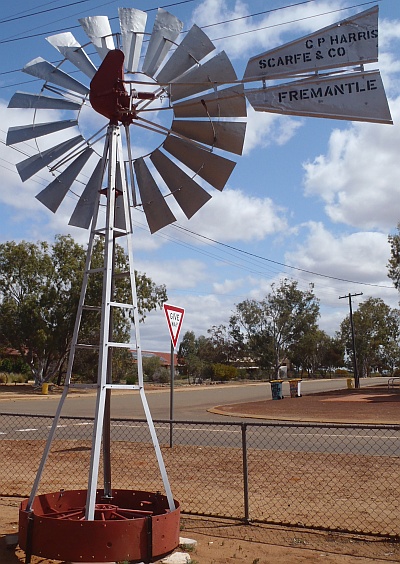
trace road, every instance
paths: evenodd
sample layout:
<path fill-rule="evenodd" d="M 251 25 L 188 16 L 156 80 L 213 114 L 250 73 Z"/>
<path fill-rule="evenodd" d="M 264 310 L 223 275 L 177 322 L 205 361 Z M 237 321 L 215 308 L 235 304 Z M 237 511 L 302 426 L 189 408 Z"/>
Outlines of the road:
<path fill-rule="evenodd" d="M 247 383 L 174 388 L 174 420 L 207 421 L 241 421 L 241 418 L 225 416 L 208 412 L 207 410 L 218 405 L 257 401 L 271 398 L 271 389 L 268 383 Z M 59 402 L 59 397 L 54 397 L 50 396 L 36 396 L 31 399 L 12 399 L 0 401 L 0 413 L 13 413 L 43 415 L 54 415 Z M 113 392 L 112 397 L 111 414 L 113 418 L 145 418 L 138 393 L 134 392 Z M 95 412 L 95 394 L 89 393 L 78 395 L 72 392 L 67 398 L 61 414 L 77 417 L 93 417 Z M 152 390 L 145 392 L 153 419 L 169 419 L 170 407 L 170 394 L 169 387 L 161 390 Z M 346 388 L 346 379 L 333 379 L 331 380 L 322 380 L 302 381 L 302 395 L 319 392 Z M 361 387 L 387 383 L 387 377 L 361 379 Z M 289 396 L 289 385 L 286 381 L 283 386 L 284 396 Z M 248 422 L 252 420 L 245 418 Z"/>
<path fill-rule="evenodd" d="M 249 384 L 183 388 L 176 390 L 174 399 L 175 407 L 175 422 L 173 426 L 173 444 L 241 448 L 243 438 L 240 418 L 229 417 L 207 412 L 208 408 L 227 403 L 256 401 L 263 397 L 271 397 L 269 384 Z M 276 422 L 268 423 L 247 418 L 246 440 L 249 448 L 272 450 L 365 454 L 380 456 L 395 456 L 400 450 L 400 438 L 398 433 L 380 429 L 341 427 L 331 425 L 323 426 L 288 423 L 280 425 Z M 52 420 L 41 415 L 53 416 L 59 400 L 48 396 L 39 396 L 32 400 L 0 401 L 0 414 L 32 414 L 36 417 L 20 417 L 2 416 L 0 439 L 13 440 L 25 439 L 38 440 L 47 438 Z M 150 442 L 147 424 L 129 419 L 144 419 L 137 392 L 131 392 L 113 396 L 111 435 L 112 441 Z M 76 397 L 71 395 L 67 400 L 62 415 L 79 418 L 88 417 L 90 420 L 61 418 L 56 437 L 77 440 L 91 440 L 93 427 L 92 423 L 95 401 L 95 395 Z M 169 389 L 147 392 L 147 396 L 154 421 L 169 419 Z M 303 394 L 342 388 L 347 382 L 342 380 L 304 382 Z M 168 423 L 155 423 L 160 444 L 169 444 L 170 428 Z M 387 378 L 362 380 L 362 386 L 386 382 Z M 289 393 L 285 382 L 284 393 Z M 258 423 L 253 428 L 251 422 Z M 184 421 L 194 422 L 189 424 Z"/>

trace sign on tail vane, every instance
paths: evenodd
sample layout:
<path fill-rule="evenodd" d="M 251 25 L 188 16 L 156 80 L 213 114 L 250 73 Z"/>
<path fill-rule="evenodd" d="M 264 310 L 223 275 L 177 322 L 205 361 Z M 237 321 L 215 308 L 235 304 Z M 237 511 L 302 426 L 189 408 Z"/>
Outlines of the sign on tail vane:
<path fill-rule="evenodd" d="M 255 110 L 284 114 L 312 117 L 322 117 L 347 120 L 391 124 L 392 120 L 382 80 L 378 70 L 364 71 L 364 65 L 378 61 L 378 8 L 377 6 L 291 42 L 253 57 L 248 62 L 243 79 L 246 83 L 263 80 L 263 88 L 246 89 L 246 98 Z M 266 80 L 280 80 L 289 78 L 298 79 L 289 83 L 266 86 Z"/>

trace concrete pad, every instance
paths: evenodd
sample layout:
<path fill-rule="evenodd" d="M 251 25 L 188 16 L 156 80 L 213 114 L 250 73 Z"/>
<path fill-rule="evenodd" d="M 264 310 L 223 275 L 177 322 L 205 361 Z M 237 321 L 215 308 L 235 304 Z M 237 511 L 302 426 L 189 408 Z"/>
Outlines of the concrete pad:
<path fill-rule="evenodd" d="M 161 564 L 187 564 L 191 561 L 191 557 L 189 553 L 181 552 L 176 552 L 172 554 L 161 560 Z"/>
<path fill-rule="evenodd" d="M 181 548 L 189 550 L 189 548 L 194 549 L 197 545 L 197 540 L 181 537 L 179 539 L 179 545 Z"/>

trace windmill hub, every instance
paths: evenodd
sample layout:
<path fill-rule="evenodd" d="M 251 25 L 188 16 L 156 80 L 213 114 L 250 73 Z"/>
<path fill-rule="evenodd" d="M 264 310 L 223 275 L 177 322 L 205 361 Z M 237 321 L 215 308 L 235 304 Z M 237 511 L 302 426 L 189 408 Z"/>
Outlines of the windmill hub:
<path fill-rule="evenodd" d="M 141 100 L 155 100 L 155 95 L 151 92 L 139 92 L 133 89 L 130 94 L 126 91 L 124 77 L 124 53 L 118 49 L 109 51 L 92 80 L 90 84 L 90 92 L 89 96 L 91 104 L 94 110 L 109 119 L 111 123 L 128 125 L 138 118 L 136 104 L 132 103 L 134 99 Z"/>

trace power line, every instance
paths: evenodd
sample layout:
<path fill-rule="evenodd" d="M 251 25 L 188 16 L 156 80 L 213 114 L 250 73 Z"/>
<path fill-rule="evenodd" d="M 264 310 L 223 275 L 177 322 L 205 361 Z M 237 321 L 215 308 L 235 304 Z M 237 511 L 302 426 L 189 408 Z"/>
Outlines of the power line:
<path fill-rule="evenodd" d="M 66 4 L 56 7 L 49 8 L 28 14 L 23 12 L 18 13 L 12 17 L 6 19 L 0 20 L 0 24 L 7 23 L 13 21 L 31 17 L 42 14 L 52 12 L 50 11 L 58 10 L 69 7 L 74 5 L 88 2 L 93 0 L 77 0 L 77 1 Z M 47 4 L 42 4 L 45 5 Z"/>
<path fill-rule="evenodd" d="M 315 272 L 290 265 L 249 252 L 205 236 L 195 232 L 176 224 L 174 227 L 203 239 L 219 245 L 258 259 L 272 263 L 280 266 L 316 276 L 337 281 L 360 285 L 389 289 L 397 289 L 392 286 L 381 285 L 345 279 L 342 278 Z"/>
<path fill-rule="evenodd" d="M 0 44 L 4 44 L 27 39 L 31 39 L 36 37 L 59 33 L 65 31 L 65 29 L 57 29 L 43 32 L 35 34 L 28 35 L 21 37 L 17 37 L 13 36 L 9 38 L 0 41 Z M 159 7 L 161 8 L 169 8 L 175 6 L 194 2 L 196 0 L 181 0 L 181 1 L 168 4 Z M 111 0 L 96 7 L 98 8 L 105 5 L 111 4 L 116 0 Z M 73 26 L 70 26 L 69 30 L 76 29 L 81 29 L 81 25 L 77 25 Z M 159 8 L 151 8 L 143 11 L 150 12 L 155 11 Z M 117 15 L 116 17 L 110 18 L 109 17 L 110 21 L 118 19 Z M 60 18 L 62 19 L 68 19 L 67 18 Z M 39 28 L 44 26 L 40 25 Z"/>

